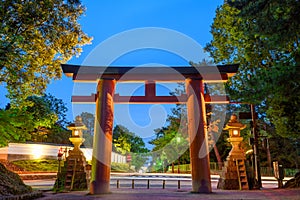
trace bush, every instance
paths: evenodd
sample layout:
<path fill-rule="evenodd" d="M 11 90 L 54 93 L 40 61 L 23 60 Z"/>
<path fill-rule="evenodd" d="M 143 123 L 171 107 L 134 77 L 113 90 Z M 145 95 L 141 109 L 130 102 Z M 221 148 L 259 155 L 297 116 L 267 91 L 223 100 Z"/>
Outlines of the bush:
<path fill-rule="evenodd" d="M 13 161 L 12 163 L 22 168 L 26 171 L 33 172 L 57 172 L 58 170 L 58 160 L 53 160 L 39 159 L 37 160 L 25 160 Z M 60 163 L 63 165 L 63 162 Z"/>
<path fill-rule="evenodd" d="M 129 172 L 130 170 L 129 164 L 127 163 L 111 163 L 111 171 L 114 172 Z"/>

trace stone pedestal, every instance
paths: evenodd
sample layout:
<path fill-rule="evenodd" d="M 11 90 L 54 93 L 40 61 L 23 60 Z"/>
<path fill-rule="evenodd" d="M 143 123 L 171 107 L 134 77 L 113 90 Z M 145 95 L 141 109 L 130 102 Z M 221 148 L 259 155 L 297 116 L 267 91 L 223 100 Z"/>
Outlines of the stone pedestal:
<path fill-rule="evenodd" d="M 80 149 L 80 145 L 84 142 L 84 138 L 77 137 L 73 137 L 69 139 L 74 145 L 74 149 L 69 151 L 69 154 L 65 162 L 66 167 L 65 184 L 65 190 L 86 190 L 88 187 L 86 172 L 85 168 L 86 164 L 86 159 L 83 153 Z"/>
<path fill-rule="evenodd" d="M 232 160 L 227 160 L 225 163 L 224 167 L 222 169 L 217 187 L 218 189 L 233 190 L 238 190 L 239 188 L 239 182 L 238 178 L 237 169 L 235 162 Z"/>
<path fill-rule="evenodd" d="M 239 148 L 239 144 L 244 139 L 240 137 L 235 137 L 237 138 L 229 138 L 228 141 L 230 141 L 233 147 L 227 158 L 227 159 L 220 175 L 219 181 L 217 187 L 218 189 L 233 190 L 244 189 L 248 189 L 248 185 L 246 172 L 245 159 L 245 154 L 243 150 Z"/>

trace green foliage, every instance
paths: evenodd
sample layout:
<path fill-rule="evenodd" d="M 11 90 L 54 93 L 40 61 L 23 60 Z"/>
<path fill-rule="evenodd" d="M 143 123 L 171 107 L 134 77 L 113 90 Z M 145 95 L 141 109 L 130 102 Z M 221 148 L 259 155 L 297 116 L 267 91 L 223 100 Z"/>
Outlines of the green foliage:
<path fill-rule="evenodd" d="M 111 171 L 116 172 L 128 172 L 130 171 L 129 164 L 127 163 L 116 163 L 112 162 L 111 165 Z"/>
<path fill-rule="evenodd" d="M 117 125 L 114 127 L 113 134 L 113 142 L 114 146 L 119 153 L 124 154 L 131 152 L 134 153 L 144 153 L 148 152 L 148 149 L 145 148 L 145 144 L 141 138 L 128 130 L 128 129 L 121 125 Z"/>
<path fill-rule="evenodd" d="M 132 159 L 130 164 L 135 166 L 135 170 L 138 171 L 144 164 L 147 160 L 147 152 L 149 151 L 146 147 L 145 149 L 145 144 L 141 138 L 128 130 L 128 129 L 123 126 L 119 125 L 114 126 L 113 135 L 113 147 L 115 151 L 124 155 L 128 155 L 130 154 Z"/>
<path fill-rule="evenodd" d="M 61 126 L 65 126 L 70 123 L 67 119 L 66 117 L 66 113 L 68 110 L 67 106 L 66 108 L 66 103 L 64 103 L 62 99 L 59 99 L 48 93 L 49 94 L 42 94 L 44 95 L 40 97 L 43 99 L 43 100 L 48 106 L 51 111 L 57 115 L 57 119 L 56 124 L 60 125 Z"/>
<path fill-rule="evenodd" d="M 59 144 L 71 144 L 71 141 L 70 143 L 69 139 L 71 136 L 71 131 L 64 128 L 57 124 L 54 124 L 51 129 L 48 130 L 46 137 L 42 140 L 43 142 Z"/>
<path fill-rule="evenodd" d="M 69 142 L 70 131 L 63 128 L 63 125 L 66 125 L 66 114 L 67 108 L 64 102 L 60 99 L 56 98 L 50 94 L 45 94 L 39 97 L 35 96 L 28 97 L 28 101 L 32 105 L 26 107 L 26 112 L 34 117 L 32 121 L 30 122 L 34 124 L 34 130 L 30 132 L 31 136 L 31 141 L 40 142 L 51 142 L 55 143 L 68 144 Z"/>
<path fill-rule="evenodd" d="M 133 133 L 131 133 L 128 129 L 123 126 L 119 125 L 118 125 L 114 127 L 113 132 L 113 143 L 114 147 L 118 153 L 120 153 L 124 155 L 128 152 L 130 152 L 131 146 L 130 140 L 131 140 Z"/>
<path fill-rule="evenodd" d="M 20 110 L 16 109 L 10 109 L 8 110 L 0 110 L 0 147 L 3 146 L 7 146 L 8 142 L 19 141 L 25 141 L 25 140 L 30 138 L 29 132 L 33 131 L 34 127 L 32 123 L 27 123 L 33 120 L 33 116 L 29 114 L 26 113 L 24 109 Z"/>
<path fill-rule="evenodd" d="M 298 154 L 300 149 L 297 145 L 299 142 L 298 140 L 287 138 L 282 137 L 279 135 L 275 134 L 271 136 L 270 135 L 269 142 L 271 152 L 271 156 L 273 159 L 278 161 L 283 164 L 284 168 L 299 168 L 300 158 Z M 264 149 L 263 148 L 261 152 L 262 156 L 263 160 L 264 160 L 266 154 Z M 264 164 L 264 162 L 261 163 Z"/>
<path fill-rule="evenodd" d="M 62 125 L 65 124 L 65 112 L 68 110 L 62 100 L 56 98 L 49 94 L 40 97 L 34 96 L 28 97 L 28 102 L 30 102 L 30 106 L 15 108 L 17 107 L 11 107 L 9 103 L 5 110 L 0 110 L 0 146 L 6 146 L 10 142 L 22 142 L 27 141 L 44 142 L 48 142 L 64 144 L 69 144 L 70 131 L 64 129 Z"/>
<path fill-rule="evenodd" d="M 204 47 L 210 54 L 216 63 L 228 64 L 229 63 L 240 63 L 239 72 L 228 82 L 227 87 L 233 101 L 237 101 L 250 103 L 264 106 L 267 117 L 271 123 L 275 124 L 277 133 L 286 136 L 299 137 L 299 130 L 300 126 L 299 121 L 299 68 L 300 62 L 299 37 L 299 8 L 300 4 L 298 1 L 290 0 L 283 1 L 277 0 L 270 1 L 266 0 L 251 1 L 247 0 L 243 1 L 237 0 L 233 1 L 229 1 L 217 9 L 216 16 L 212 25 L 211 32 L 213 36 L 213 40 Z"/>
<path fill-rule="evenodd" d="M 246 29 L 251 35 L 255 35 L 257 37 L 265 38 L 269 44 L 269 48 L 273 48 L 279 51 L 282 50 L 287 50 L 282 54 L 290 54 L 285 56 L 291 56 L 291 59 L 299 63 L 300 59 L 299 45 L 300 23 L 298 19 L 300 18 L 299 7 L 300 9 L 300 2 L 293 0 L 271 0 L 273 1 L 263 0 L 252 1 L 248 0 L 244 1 L 238 0 L 233 1 L 228 1 L 229 5 L 238 9 L 242 12 L 239 13 L 243 20 L 246 20 L 251 23 Z M 295 59 L 297 56 L 297 60 Z"/>
<path fill-rule="evenodd" d="M 156 138 L 150 141 L 150 144 L 154 145 L 153 151 L 154 153 L 153 159 L 156 164 L 155 169 L 159 170 L 163 168 L 166 168 L 168 164 L 173 163 L 189 163 L 189 146 L 187 128 L 186 123 L 187 125 L 187 119 L 186 106 L 180 104 L 172 109 L 172 114 L 168 116 L 167 120 L 169 125 L 155 130 Z M 184 92 L 184 85 L 180 84 L 173 95 L 179 95 Z"/>
<path fill-rule="evenodd" d="M 82 112 L 80 115 L 82 119 L 83 124 L 87 127 L 87 130 L 83 130 L 83 136 L 85 139 L 84 143 L 82 144 L 86 147 L 92 147 L 93 145 L 94 126 L 95 116 L 91 113 L 86 112 Z"/>
<path fill-rule="evenodd" d="M 51 127 L 58 119 L 58 118 L 55 112 L 51 110 L 49 102 L 45 101 L 42 97 L 35 96 L 31 96 L 26 99 L 29 101 L 30 101 L 32 106 L 28 106 L 26 110 L 28 113 L 32 114 L 33 118 L 34 118 L 33 123 L 34 121 L 34 127 L 35 129 L 39 129 L 39 127 L 42 127 L 51 128 Z"/>
<path fill-rule="evenodd" d="M 78 21 L 85 11 L 85 7 L 81 4 L 80 0 L 65 0 L 67 1 L 55 0 L 42 1 L 34 0 L 27 1 L 17 0 L 9 0 L 0 2 L 0 38 L 0 83 L 5 83 L 9 97 L 13 106 L 20 105 L 28 105 L 26 100 L 28 96 L 39 95 L 43 94 L 47 85 L 51 79 L 60 79 L 62 74 L 61 63 L 67 62 L 74 55 L 79 56 L 83 45 L 90 43 L 91 39 L 82 31 Z"/>

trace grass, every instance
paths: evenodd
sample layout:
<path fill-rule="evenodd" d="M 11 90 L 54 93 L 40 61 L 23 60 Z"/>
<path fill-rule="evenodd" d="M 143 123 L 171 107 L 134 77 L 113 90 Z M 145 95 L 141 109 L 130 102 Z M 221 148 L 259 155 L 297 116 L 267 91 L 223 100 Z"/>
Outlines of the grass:
<path fill-rule="evenodd" d="M 22 168 L 26 171 L 33 172 L 57 172 L 58 168 L 58 160 L 53 160 L 39 159 L 37 160 L 25 160 L 13 161 L 12 163 Z M 63 162 L 61 162 L 61 165 L 63 165 Z"/>

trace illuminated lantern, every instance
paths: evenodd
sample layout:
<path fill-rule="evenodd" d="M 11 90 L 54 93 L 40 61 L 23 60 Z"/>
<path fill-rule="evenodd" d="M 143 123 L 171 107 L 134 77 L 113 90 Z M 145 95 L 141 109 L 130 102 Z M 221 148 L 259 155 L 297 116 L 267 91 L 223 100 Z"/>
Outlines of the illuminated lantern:
<path fill-rule="evenodd" d="M 80 146 L 85 140 L 86 139 L 82 138 L 82 130 L 86 130 L 87 129 L 85 125 L 82 122 L 82 118 L 79 116 L 77 116 L 75 120 L 75 123 L 71 123 L 67 128 L 72 131 L 72 137 L 68 139 L 73 143 L 74 147 L 73 151 L 80 151 Z"/>

